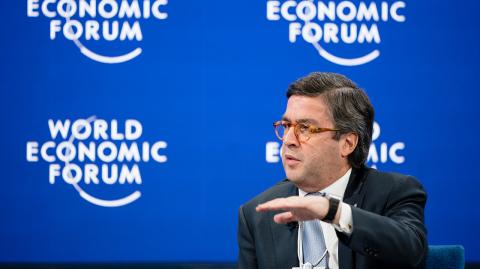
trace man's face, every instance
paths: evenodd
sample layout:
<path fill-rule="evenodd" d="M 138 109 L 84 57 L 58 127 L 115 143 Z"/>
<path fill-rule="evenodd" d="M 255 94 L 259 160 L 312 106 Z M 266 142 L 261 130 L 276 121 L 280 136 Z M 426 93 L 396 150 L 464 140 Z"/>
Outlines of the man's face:
<path fill-rule="evenodd" d="M 343 175 L 346 171 L 345 169 L 348 164 L 346 158 L 341 156 L 341 144 L 342 138 L 338 141 L 333 139 L 334 133 L 330 131 L 326 132 L 311 134 L 308 141 L 300 143 L 294 133 L 293 127 L 284 135 L 282 151 L 282 161 L 287 177 L 300 188 L 307 191 L 319 191 L 318 187 L 324 188 Z M 316 127 L 331 128 L 335 128 L 329 108 L 324 101 L 322 96 L 312 97 L 294 95 L 289 98 L 283 120 L 293 123 L 303 123 L 310 124 Z"/>

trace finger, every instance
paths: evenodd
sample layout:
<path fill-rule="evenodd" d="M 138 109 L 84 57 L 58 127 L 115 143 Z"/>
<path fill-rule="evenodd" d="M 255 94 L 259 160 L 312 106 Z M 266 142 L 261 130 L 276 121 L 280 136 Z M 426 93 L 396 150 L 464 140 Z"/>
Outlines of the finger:
<path fill-rule="evenodd" d="M 278 210 L 291 210 L 301 208 L 305 206 L 303 200 L 305 199 L 304 197 L 294 196 L 289 196 L 291 197 L 283 198 L 278 198 L 257 206 L 257 211 L 260 212 Z"/>
<path fill-rule="evenodd" d="M 276 210 L 280 209 L 279 206 L 285 203 L 281 201 L 286 199 L 284 198 L 278 198 L 258 205 L 256 208 L 256 211 L 259 212 L 263 212 L 272 210 Z"/>
<path fill-rule="evenodd" d="M 296 199 L 299 197 L 293 196 L 292 197 L 284 198 L 278 198 L 259 205 L 256 207 L 257 212 L 262 212 L 276 210 L 289 210 L 296 207 Z"/>
<path fill-rule="evenodd" d="M 290 212 L 285 212 L 277 214 L 274 217 L 274 221 L 279 224 L 284 224 L 295 221 L 298 221 L 296 217 Z"/>

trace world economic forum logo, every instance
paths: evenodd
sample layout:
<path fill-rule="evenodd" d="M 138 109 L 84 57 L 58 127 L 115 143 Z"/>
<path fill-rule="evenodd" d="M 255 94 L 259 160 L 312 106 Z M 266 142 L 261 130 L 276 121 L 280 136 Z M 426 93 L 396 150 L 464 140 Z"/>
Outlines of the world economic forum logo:
<path fill-rule="evenodd" d="M 168 16 L 164 9 L 167 4 L 167 0 L 118 0 L 27 0 L 27 17 L 45 17 L 50 20 L 49 32 L 51 41 L 61 37 L 73 41 L 83 55 L 95 61 L 110 64 L 122 63 L 134 59 L 142 53 L 142 49 L 139 44 L 143 39 L 143 34 L 140 22 L 153 18 L 164 21 Z M 108 44 L 109 51 L 123 46 L 130 48 L 128 52 L 123 52 L 119 55 L 107 55 L 103 53 L 96 52 L 86 45 L 94 45 L 95 48 L 104 43 Z M 137 43 L 133 46 L 125 43 Z"/>
<path fill-rule="evenodd" d="M 402 1 L 388 2 L 384 1 L 380 2 L 334 1 L 303 0 L 299 1 L 290 0 L 284 1 L 268 0 L 266 7 L 266 16 L 268 20 L 275 21 L 284 20 L 288 22 L 288 38 L 291 43 L 298 42 L 299 37 L 313 46 L 320 56 L 333 63 L 345 66 L 356 66 L 368 63 L 379 57 L 380 53 L 379 48 L 374 48 L 364 52 L 365 48 L 377 47 L 381 42 L 380 24 L 390 21 L 401 23 L 406 21 L 404 13 L 406 3 Z M 357 50 L 363 45 L 362 54 L 351 57 L 345 57 L 332 52 L 332 50 L 354 46 Z"/>
<path fill-rule="evenodd" d="M 50 134 L 50 140 L 40 143 L 34 140 L 26 142 L 26 160 L 33 163 L 43 161 L 49 164 L 49 177 L 48 181 L 51 185 L 63 182 L 73 187 L 83 199 L 97 206 L 110 207 L 117 207 L 127 205 L 137 200 L 142 196 L 139 188 L 143 181 L 139 164 L 151 161 L 158 163 L 167 163 L 167 156 L 163 153 L 167 146 L 167 142 L 160 140 L 154 142 L 140 141 L 143 131 L 143 127 L 139 120 L 131 119 L 126 119 L 122 125 L 116 118 L 108 121 L 93 116 L 87 119 L 67 120 L 48 119 L 48 127 Z M 114 197 L 120 193 L 122 197 Z"/>

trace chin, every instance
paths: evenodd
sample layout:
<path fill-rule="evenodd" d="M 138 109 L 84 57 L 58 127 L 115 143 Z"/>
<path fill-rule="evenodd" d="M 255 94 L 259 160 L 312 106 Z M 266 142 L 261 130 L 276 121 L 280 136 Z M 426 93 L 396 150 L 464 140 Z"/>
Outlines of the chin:
<path fill-rule="evenodd" d="M 303 181 L 301 176 L 297 173 L 292 171 L 287 171 L 286 169 L 286 177 L 291 181 L 295 183 L 301 183 Z"/>

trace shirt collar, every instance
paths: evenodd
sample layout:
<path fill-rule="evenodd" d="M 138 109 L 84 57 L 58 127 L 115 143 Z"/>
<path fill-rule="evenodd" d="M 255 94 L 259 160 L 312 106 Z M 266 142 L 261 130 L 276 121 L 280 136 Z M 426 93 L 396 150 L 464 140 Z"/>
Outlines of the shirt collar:
<path fill-rule="evenodd" d="M 352 171 L 351 167 L 345 174 L 333 183 L 324 189 L 319 191 L 319 192 L 323 192 L 336 197 L 342 200 L 347 186 L 349 181 L 350 176 Z M 299 196 L 304 196 L 308 193 L 299 188 Z"/>

